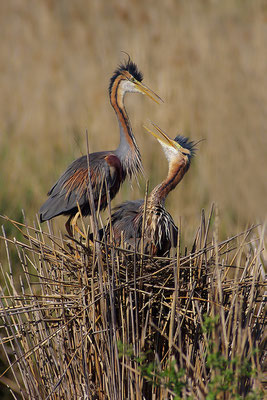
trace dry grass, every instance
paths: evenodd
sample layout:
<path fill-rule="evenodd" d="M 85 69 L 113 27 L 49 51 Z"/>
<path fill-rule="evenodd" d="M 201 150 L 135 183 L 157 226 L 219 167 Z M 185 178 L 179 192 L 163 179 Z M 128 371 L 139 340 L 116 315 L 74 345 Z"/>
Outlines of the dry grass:
<path fill-rule="evenodd" d="M 3 287 L 1 293 L 2 347 L 9 364 L 4 380 L 12 389 L 14 398 L 33 399 L 166 399 L 183 398 L 204 399 L 218 388 L 217 378 L 223 376 L 225 370 L 233 374 L 224 392 L 220 390 L 214 399 L 231 399 L 239 395 L 247 399 L 250 392 L 257 393 L 263 390 L 264 336 L 264 253 L 264 231 L 256 227 L 220 243 L 218 239 L 218 217 L 213 232 L 210 227 L 211 215 L 207 218 L 202 213 L 200 226 L 196 233 L 193 247 L 190 252 L 178 247 L 178 255 L 168 258 L 151 258 L 144 255 L 137 255 L 106 244 L 87 247 L 78 241 L 67 241 L 51 232 L 45 233 L 39 226 L 33 227 L 13 221 L 6 221 L 25 233 L 23 242 L 6 238 L 5 234 L 0 238 L 5 243 L 8 261 L 10 248 L 15 245 L 20 262 L 20 276 L 15 280 L 13 263 L 9 260 L 9 272 L 2 270 Z M 174 397 L 179 393 L 172 380 L 182 382 L 180 397 Z M 174 364 L 174 376 L 166 372 Z M 212 329 L 207 329 L 207 321 L 212 325 Z M 176 374 L 182 370 L 181 378 Z M 217 362 L 215 368 L 210 362 Z M 254 399 L 261 399 L 259 393 Z M 245 373 L 244 365 L 249 366 Z"/>
<path fill-rule="evenodd" d="M 0 3 L 1 50 L 0 57 L 0 85 L 1 89 L 0 108 L 0 181 L 1 185 L 0 204 L 1 212 L 21 221 L 21 208 L 25 209 L 28 218 L 34 218 L 46 196 L 46 192 L 70 162 L 85 152 L 85 128 L 89 131 L 91 151 L 115 148 L 118 142 L 117 122 L 109 103 L 107 90 L 111 73 L 123 57 L 121 50 L 129 52 L 144 74 L 145 82 L 165 99 L 164 105 L 159 106 L 140 96 L 129 96 L 127 104 L 136 137 L 141 149 L 146 173 L 152 187 L 164 177 L 167 165 L 159 145 L 143 131 L 142 126 L 149 118 L 174 137 L 178 131 L 195 140 L 205 138 L 189 173 L 179 187 L 168 199 L 168 208 L 176 221 L 183 216 L 183 235 L 190 240 L 196 228 L 199 209 L 208 207 L 214 201 L 218 204 L 223 216 L 219 236 L 224 238 L 246 228 L 246 224 L 261 220 L 266 212 L 266 113 L 267 100 L 266 9 L 264 0 L 245 1 L 231 0 L 222 1 L 175 1 L 155 2 L 139 0 L 124 2 L 114 0 L 110 2 L 58 1 L 13 0 Z M 144 196 L 144 181 L 141 180 L 141 189 L 131 190 L 127 182 L 112 205 L 126 199 L 139 198 Z"/>
<path fill-rule="evenodd" d="M 159 107 L 145 98 L 128 95 L 127 106 L 151 188 L 165 177 L 167 163 L 157 143 L 141 127 L 149 118 L 172 136 L 182 133 L 194 140 L 205 138 L 185 179 L 168 198 L 167 207 L 181 229 L 180 258 L 168 260 L 144 260 L 141 279 L 139 261 L 129 263 L 124 251 L 111 250 L 110 255 L 90 254 L 77 244 L 77 250 L 71 250 L 59 234 L 45 233 L 39 228 L 19 231 L 10 223 L 5 223 L 6 238 L 0 241 L 0 257 L 3 269 L 1 284 L 3 288 L 2 316 L 6 319 L 5 346 L 10 362 L 22 356 L 1 380 L 17 393 L 21 388 L 23 396 L 40 391 L 41 398 L 73 395 L 74 391 L 102 397 L 100 392 L 123 394 L 154 390 L 158 399 L 172 395 L 163 384 L 152 386 L 140 372 L 136 356 L 151 349 L 153 357 L 159 357 L 159 367 L 164 369 L 172 358 L 187 371 L 190 381 L 187 390 L 200 397 L 208 390 L 207 383 L 212 378 L 202 356 L 209 345 L 209 338 L 202 335 L 203 313 L 220 316 L 220 323 L 216 328 L 215 345 L 229 361 L 239 352 L 260 371 L 262 361 L 251 353 L 259 344 L 262 331 L 260 310 L 261 302 L 263 230 L 254 236 L 240 235 L 226 242 L 220 242 L 264 219 L 266 212 L 266 140 L 267 74 L 266 31 L 267 9 L 264 0 L 240 0 L 145 1 L 90 1 L 11 0 L 0 2 L 0 187 L 0 212 L 23 224 L 22 208 L 32 222 L 50 187 L 70 162 L 86 152 L 85 129 L 89 131 L 90 151 L 115 148 L 118 143 L 117 122 L 108 99 L 109 78 L 123 56 L 121 50 L 127 51 L 143 72 L 145 82 L 166 101 Z M 145 180 L 140 179 L 140 190 L 134 183 L 134 191 L 127 182 L 111 205 L 144 196 Z M 207 225 L 202 218 L 199 229 L 199 210 L 206 210 L 214 200 L 219 207 L 220 223 L 210 230 L 214 218 Z M 132 355 L 119 355 L 118 346 L 120 342 L 134 345 Z M 258 375 L 244 382 L 244 388 L 261 386 Z M 65 225 L 63 216 L 54 223 L 55 233 Z M 205 234 L 209 229 L 210 235 L 206 243 Z M 185 246 L 193 251 L 185 255 Z"/>

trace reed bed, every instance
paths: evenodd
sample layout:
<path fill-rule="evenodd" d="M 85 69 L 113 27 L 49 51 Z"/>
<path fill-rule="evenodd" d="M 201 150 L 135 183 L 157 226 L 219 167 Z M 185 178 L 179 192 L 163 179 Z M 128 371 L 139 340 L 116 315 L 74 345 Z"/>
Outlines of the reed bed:
<path fill-rule="evenodd" d="M 111 243 L 94 241 L 84 240 L 78 236 L 73 240 L 54 233 L 50 225 L 47 233 L 39 224 L 32 226 L 5 218 L 4 225 L 11 224 L 25 236 L 22 241 L 6 237 L 4 227 L 1 239 L 6 248 L 8 271 L 2 264 L 1 313 L 1 345 L 9 366 L 1 378 L 16 399 L 191 399 L 261 399 L 264 391 L 263 367 L 264 361 L 264 228 L 251 227 L 245 231 L 222 242 L 218 241 L 219 220 L 212 209 L 208 217 L 202 212 L 199 226 L 191 249 L 182 248 L 181 241 L 169 257 L 157 258 L 115 247 Z M 15 273 L 9 254 L 11 248 L 15 246 L 20 264 L 20 271 Z M 96 228 L 92 219 L 89 224 L 92 232 Z"/>

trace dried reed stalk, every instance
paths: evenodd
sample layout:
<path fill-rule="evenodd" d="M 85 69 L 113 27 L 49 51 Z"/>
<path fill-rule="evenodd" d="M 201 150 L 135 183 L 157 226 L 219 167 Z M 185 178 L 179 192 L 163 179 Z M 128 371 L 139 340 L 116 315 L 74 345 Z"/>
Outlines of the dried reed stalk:
<path fill-rule="evenodd" d="M 248 359 L 258 374 L 242 378 L 237 388 L 238 394 L 245 396 L 251 389 L 262 388 L 261 374 L 264 357 L 262 349 L 255 353 L 254 349 L 263 347 L 264 331 L 264 261 L 262 251 L 264 244 L 264 231 L 254 227 L 223 242 L 218 242 L 218 220 L 215 215 L 215 229 L 211 229 L 212 210 L 207 220 L 203 211 L 191 252 L 181 250 L 180 241 L 174 257 L 156 258 L 132 253 L 108 243 L 82 243 L 79 239 L 70 241 L 54 234 L 50 225 L 48 234 L 39 226 L 32 227 L 5 218 L 5 223 L 12 224 L 23 233 L 25 239 L 20 241 L 6 237 L 4 228 L 1 240 L 6 245 L 7 263 L 1 266 L 1 344 L 8 366 L 2 375 L 2 382 L 9 383 L 14 398 L 35 399 L 173 399 L 175 394 L 166 377 L 159 381 L 159 371 L 166 371 L 172 361 L 176 369 L 185 371 L 185 384 L 181 392 L 181 398 L 205 399 L 209 391 L 214 372 L 206 363 L 210 344 L 230 363 L 238 356 L 238 364 Z M 215 322 L 212 331 L 205 330 L 205 314 Z M 10 246 L 15 246 L 20 263 L 15 263 L 10 255 Z M 151 362 L 155 365 L 148 380 L 147 370 L 141 368 Z M 224 399 L 231 398 L 226 393 Z"/>

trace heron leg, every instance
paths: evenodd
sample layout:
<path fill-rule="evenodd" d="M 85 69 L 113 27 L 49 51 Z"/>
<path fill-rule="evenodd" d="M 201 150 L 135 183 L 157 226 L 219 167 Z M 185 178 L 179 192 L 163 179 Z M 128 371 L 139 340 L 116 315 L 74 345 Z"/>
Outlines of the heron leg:
<path fill-rule="evenodd" d="M 78 211 L 72 219 L 71 222 L 71 223 L 73 234 L 75 230 L 85 239 L 86 239 L 86 235 L 81 231 L 77 224 L 77 221 L 80 216 L 80 211 Z"/>
<path fill-rule="evenodd" d="M 68 219 L 65 225 L 65 227 L 69 236 L 72 237 L 73 237 L 73 231 L 71 227 L 71 221 L 73 218 L 72 214 Z"/>

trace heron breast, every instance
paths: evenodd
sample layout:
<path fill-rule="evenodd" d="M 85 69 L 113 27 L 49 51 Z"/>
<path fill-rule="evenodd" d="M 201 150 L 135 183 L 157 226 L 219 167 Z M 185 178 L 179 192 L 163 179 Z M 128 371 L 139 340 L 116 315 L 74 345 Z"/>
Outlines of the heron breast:
<path fill-rule="evenodd" d="M 121 181 L 123 180 L 123 172 L 121 163 L 118 157 L 112 154 L 105 157 L 105 159 L 106 161 L 109 166 L 110 174 L 111 178 L 114 179 L 117 177 L 118 177 L 120 182 Z"/>

